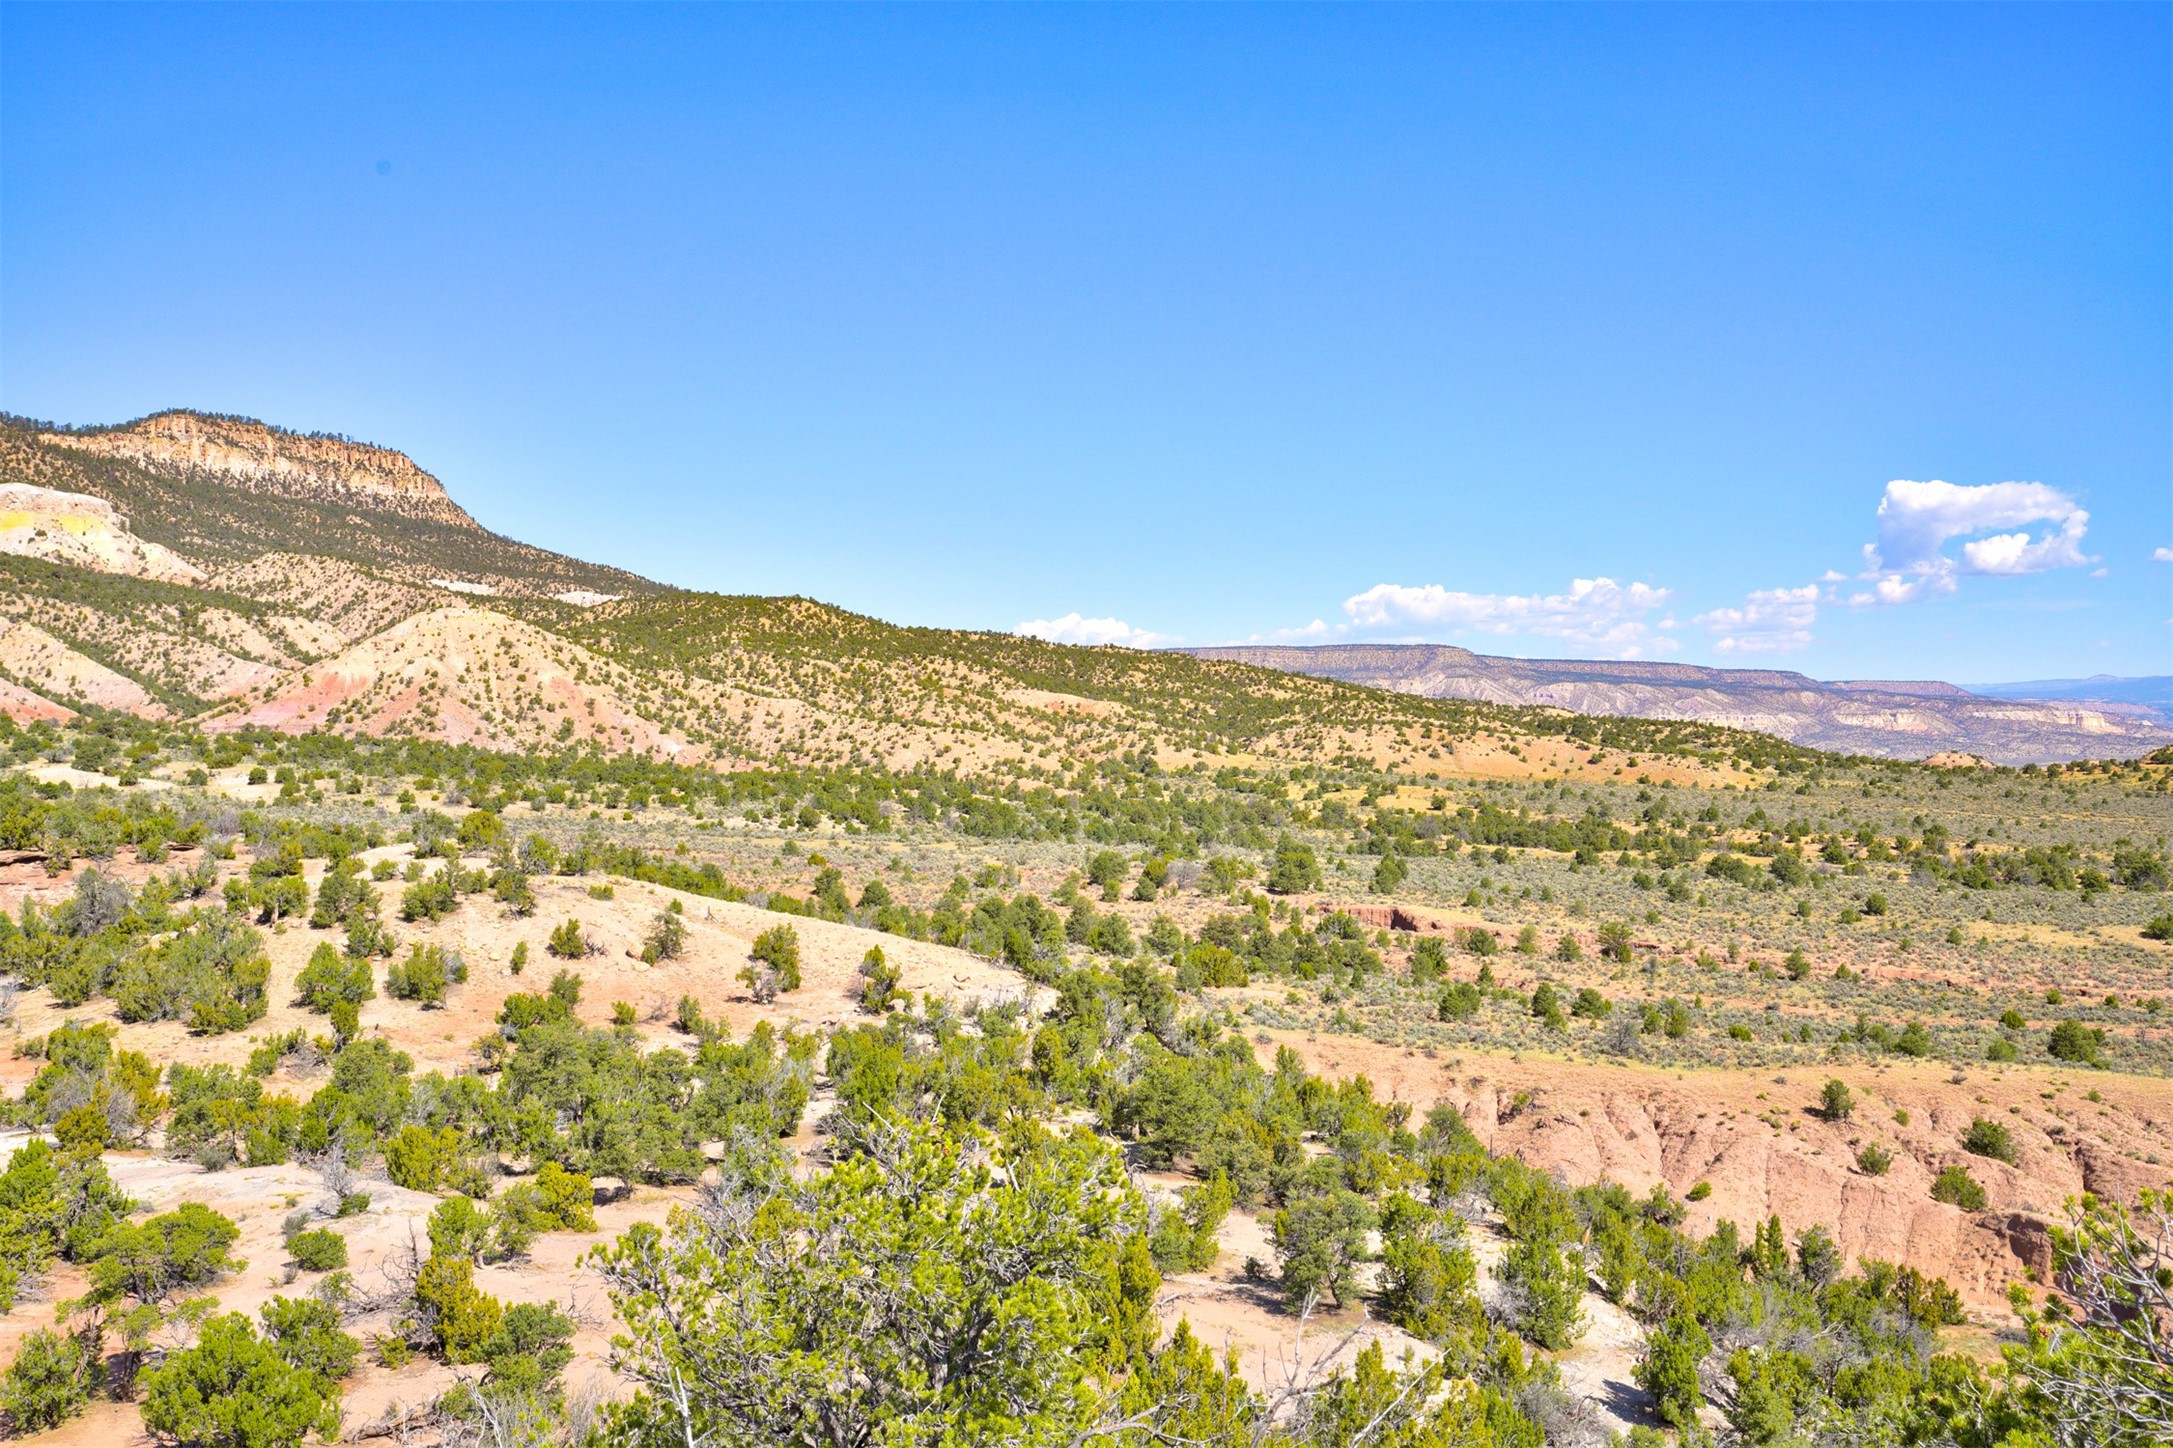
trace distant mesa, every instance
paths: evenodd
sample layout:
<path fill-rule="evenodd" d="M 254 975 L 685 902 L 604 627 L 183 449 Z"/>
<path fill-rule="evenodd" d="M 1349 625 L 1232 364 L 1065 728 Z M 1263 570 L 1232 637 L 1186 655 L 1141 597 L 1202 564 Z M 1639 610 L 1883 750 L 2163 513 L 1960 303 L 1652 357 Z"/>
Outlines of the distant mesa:
<path fill-rule="evenodd" d="M 1670 662 L 1519 659 L 1482 655 L 1454 645 L 1241 646 L 1182 650 L 1196 657 L 1235 661 L 1430 697 L 1467 699 L 1504 705 L 1551 707 L 1582 714 L 1689 720 L 1759 731 L 1805 746 L 1842 753 L 1908 759 L 1965 755 L 2005 764 L 2139 756 L 2173 742 L 2173 716 L 2145 704 L 2049 698 L 1991 698 L 1937 681 L 1819 681 L 1794 671 L 1710 668 Z"/>
<path fill-rule="evenodd" d="M 1857 693 L 1900 695 L 1949 700 L 1970 698 L 1969 691 L 1953 684 L 1939 681 L 1884 681 L 1844 680 L 1831 682 L 1827 687 Z M 1815 685 L 1819 682 L 1796 673 L 1782 676 Z"/>

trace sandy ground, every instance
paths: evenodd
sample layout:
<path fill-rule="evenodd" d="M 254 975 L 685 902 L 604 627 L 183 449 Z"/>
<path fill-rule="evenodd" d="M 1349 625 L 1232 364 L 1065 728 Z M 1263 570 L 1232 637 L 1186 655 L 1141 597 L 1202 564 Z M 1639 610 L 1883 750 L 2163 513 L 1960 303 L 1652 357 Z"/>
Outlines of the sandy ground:
<path fill-rule="evenodd" d="M 1033 989 L 1015 973 L 958 950 L 622 880 L 611 883 L 614 899 L 596 899 L 588 892 L 599 880 L 537 877 L 535 914 L 516 920 L 486 894 L 466 897 L 461 909 L 434 926 L 394 920 L 402 882 L 397 878 L 378 884 L 403 959 L 410 943 L 431 943 L 459 953 L 471 971 L 466 985 L 451 986 L 445 1006 L 425 1009 L 381 994 L 361 1007 L 363 1034 L 381 1037 L 414 1057 L 417 1071 L 458 1071 L 472 1065 L 472 1043 L 492 1031 L 505 994 L 544 991 L 561 968 L 577 972 L 585 984 L 577 1014 L 589 1025 L 607 1024 L 618 1000 L 634 1005 L 645 1037 L 655 1045 L 686 1041 L 671 1026 L 682 994 L 696 996 L 708 1018 L 726 1021 L 738 1036 L 759 1020 L 816 1029 L 862 1019 L 855 1005 L 862 957 L 875 944 L 900 968 L 902 990 L 958 1004 L 1022 997 Z M 293 982 L 320 941 L 338 945 L 344 936 L 291 921 L 266 930 L 270 1010 L 246 1035 L 254 1038 L 300 1028 L 323 1035 L 327 1021 L 293 1003 Z M 122 1025 L 123 1044 L 161 1063 L 240 1063 L 249 1053 L 245 1035 L 198 1036 L 178 1021 Z M 781 924 L 791 925 L 801 942 L 803 985 L 766 1006 L 758 1006 L 738 977 L 757 934 Z M 24 994 L 15 1023 L 20 1036 L 42 1035 L 66 1020 L 119 1022 L 107 997 L 63 1009 L 43 990 Z M 0 866 L 0 907 L 15 913 L 26 892 L 54 905 L 73 889 L 73 875 L 50 879 L 35 865 Z M 689 937 L 684 958 L 651 965 L 640 959 L 642 942 L 668 900 L 678 898 Z M 578 919 L 597 952 L 579 960 L 555 960 L 544 948 L 551 931 L 568 918 Z M 0 1060 L 0 1084 L 19 1092 L 41 1063 L 11 1056 Z M 316 1088 L 283 1072 L 269 1083 L 304 1096 Z M 404 862 L 410 847 L 394 846 L 362 856 Z M 529 964 L 516 975 L 510 959 L 520 942 L 529 944 Z M 118 873 L 139 878 L 145 870 L 123 865 Z M 308 876 L 313 890 L 322 870 L 313 864 Z"/>
<path fill-rule="evenodd" d="M 574 969 L 585 981 L 579 1016 L 592 1026 L 608 1022 L 615 1000 L 634 1004 L 651 1045 L 687 1044 L 671 1023 L 684 993 L 740 1036 L 757 1021 L 817 1029 L 861 1018 L 854 1003 L 862 956 L 875 943 L 901 968 L 903 990 L 957 1004 L 1019 997 L 1032 988 L 1018 977 L 964 952 L 619 880 L 606 900 L 588 893 L 599 880 L 537 879 L 535 915 L 517 920 L 486 895 L 470 896 L 450 918 L 429 927 L 392 922 L 402 949 L 419 940 L 459 951 L 471 971 L 440 1010 L 379 996 L 362 1008 L 363 1030 L 413 1055 L 417 1071 L 468 1069 L 476 1039 L 495 1032 L 494 1018 L 506 993 L 545 990 L 555 970 Z M 289 1211 L 320 1205 L 326 1195 L 313 1170 L 297 1165 L 208 1172 L 146 1152 L 116 1152 L 107 1158 L 117 1181 L 149 1211 L 198 1200 L 235 1219 L 244 1232 L 234 1251 L 249 1264 L 214 1287 L 221 1308 L 252 1312 L 273 1295 L 307 1290 L 311 1274 L 290 1278 L 280 1228 Z M 627 1198 L 597 1207 L 597 1232 L 545 1234 L 525 1262 L 480 1269 L 478 1285 L 508 1301 L 557 1299 L 581 1325 L 568 1387 L 614 1388 L 605 1360 L 613 1320 L 601 1284 L 578 1258 L 638 1221 L 660 1221 L 693 1191 L 638 1188 Z M 63 1010 L 42 990 L 24 993 L 13 1030 L 17 1039 L 46 1033 L 65 1020 L 115 1022 L 125 1048 L 143 1051 L 158 1063 L 241 1063 L 256 1037 L 299 1027 L 322 1034 L 326 1021 L 292 1004 L 292 982 L 319 941 L 341 937 L 292 922 L 266 931 L 272 1009 L 249 1033 L 198 1037 L 176 1022 L 119 1024 L 109 999 Z M 373 1197 L 368 1212 L 330 1224 L 349 1241 L 351 1272 L 364 1293 L 413 1238 L 427 1246 L 426 1221 L 440 1198 L 395 1187 L 380 1175 L 361 1184 Z M 424 1361 L 389 1370 L 367 1361 L 347 1385 L 344 1409 L 349 1435 L 425 1405 L 452 1384 L 453 1370 Z M 756 934 L 789 923 L 801 938 L 803 985 L 768 1005 L 757 1005 L 737 978 Z M 0 1363 L 11 1359 L 22 1334 L 52 1322 L 53 1304 L 84 1289 L 80 1272 L 62 1265 L 34 1300 L 0 1319 Z M 134 1406 L 102 1404 L 38 1443 L 126 1443 L 142 1436 Z M 26 893 L 55 904 L 73 888 L 73 873 L 51 879 L 36 865 L 0 866 L 0 907 L 16 911 Z M 659 911 L 677 895 L 689 937 L 684 957 L 653 966 L 640 960 L 640 944 Z M 598 950 L 581 961 L 555 961 L 543 947 L 552 928 L 575 917 Z M 19 1092 L 41 1063 L 11 1053 L 0 1057 L 0 1083 Z M 283 1069 L 266 1084 L 304 1098 L 322 1083 L 322 1069 L 305 1077 Z M 390 1324 L 367 1315 L 349 1328 L 365 1340 Z M 517 941 L 530 944 L 531 963 L 517 976 L 509 963 Z M 806 1150 L 825 1101 L 817 1103 L 795 1144 Z M 403 885 L 396 879 L 379 883 L 391 917 Z M 401 845 L 364 856 L 406 860 Z M 149 871 L 123 862 L 118 872 L 139 881 Z M 0 1142 L 0 1154 L 10 1154 L 21 1135 Z"/>

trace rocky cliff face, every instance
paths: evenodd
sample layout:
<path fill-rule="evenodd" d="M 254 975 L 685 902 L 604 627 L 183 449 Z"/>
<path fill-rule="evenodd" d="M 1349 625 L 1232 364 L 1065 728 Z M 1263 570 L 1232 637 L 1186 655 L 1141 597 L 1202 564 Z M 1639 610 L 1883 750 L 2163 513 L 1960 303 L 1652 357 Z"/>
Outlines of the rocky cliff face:
<path fill-rule="evenodd" d="M 106 430 L 42 434 L 39 441 L 106 457 L 124 458 L 156 473 L 218 481 L 244 490 L 318 502 L 348 502 L 440 523 L 476 528 L 473 519 L 450 498 L 441 482 L 402 453 L 336 437 L 292 433 L 250 420 L 171 411 Z"/>
<path fill-rule="evenodd" d="M 1586 714 L 1693 720 L 1769 733 L 1801 745 L 1846 753 L 1918 760 L 1936 753 L 1966 753 L 2007 764 L 2138 756 L 2173 742 L 2173 729 L 2148 707 L 2066 701 L 1983 698 L 1942 683 L 1857 681 L 1826 683 L 1789 671 L 1720 669 L 1640 661 L 1522 660 L 1481 655 L 1460 647 L 1429 645 L 1332 645 L 1313 647 L 1241 647 L 1192 649 L 1186 652 L 1425 696 L 1555 708 Z"/>

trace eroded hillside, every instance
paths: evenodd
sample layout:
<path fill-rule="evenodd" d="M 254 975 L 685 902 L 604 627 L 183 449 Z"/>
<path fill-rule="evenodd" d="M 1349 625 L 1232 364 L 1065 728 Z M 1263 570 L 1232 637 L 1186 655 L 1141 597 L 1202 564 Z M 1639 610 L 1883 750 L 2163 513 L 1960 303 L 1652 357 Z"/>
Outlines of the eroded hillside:
<path fill-rule="evenodd" d="M 0 483 L 28 502 L 0 558 L 0 612 L 21 622 L 4 668 L 19 719 L 89 706 L 196 720 L 212 728 L 332 729 L 534 749 L 593 744 L 725 767 L 780 763 L 1052 779 L 1079 760 L 1146 750 L 1172 764 L 1362 760 L 1446 775 L 1585 774 L 1600 741 L 1571 735 L 1562 712 L 1427 700 L 1262 669 L 1126 650 L 1070 648 L 1006 635 L 900 628 L 802 599 L 737 598 L 663 590 L 631 575 L 542 552 L 479 529 L 436 479 L 401 454 L 339 438 L 292 434 L 244 420 L 173 411 L 114 428 L 66 429 L 0 421 Z M 1704 724 L 1613 725 L 1611 742 L 1656 756 L 1645 768 L 1718 782 L 1747 778 L 1791 753 L 1754 734 Z"/>

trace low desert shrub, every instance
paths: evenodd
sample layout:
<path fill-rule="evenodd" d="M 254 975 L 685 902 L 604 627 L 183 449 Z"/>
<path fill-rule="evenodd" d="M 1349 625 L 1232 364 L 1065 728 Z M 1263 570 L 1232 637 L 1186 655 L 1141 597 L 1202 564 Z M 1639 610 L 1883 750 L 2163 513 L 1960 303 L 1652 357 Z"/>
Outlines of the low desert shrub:
<path fill-rule="evenodd" d="M 54 1428 L 81 1412 L 89 1397 L 97 1360 L 83 1339 L 41 1328 L 25 1336 L 18 1346 L 14 1362 L 0 1382 L 0 1408 L 5 1410 L 17 1435 L 37 1433 Z"/>
<path fill-rule="evenodd" d="M 393 998 L 415 1001 L 425 1006 L 443 1006 L 449 984 L 465 981 L 467 974 L 465 963 L 457 953 L 449 953 L 440 945 L 417 942 L 412 948 L 407 960 L 389 967 L 387 974 L 387 991 Z"/>
<path fill-rule="evenodd" d="M 2012 1164 L 2018 1160 L 2018 1152 L 2010 1131 L 2005 1124 L 1983 1118 L 1975 1118 L 1963 1139 L 1963 1147 L 1973 1154 Z"/>
<path fill-rule="evenodd" d="M 1966 1167 L 1956 1164 L 1944 1168 L 1935 1179 L 1931 1191 L 1932 1200 L 1956 1205 L 1967 1211 L 1983 1210 L 1987 1201 L 1987 1195 L 1982 1185 L 1975 1180 Z"/>
<path fill-rule="evenodd" d="M 298 1232 L 287 1242 L 289 1253 L 295 1265 L 305 1271 L 319 1272 L 336 1270 L 345 1267 L 349 1261 L 346 1243 L 341 1235 L 328 1229 Z"/>
<path fill-rule="evenodd" d="M 2089 1065 L 2097 1065 L 2106 1034 L 2100 1029 L 2089 1027 L 2070 1017 L 2054 1027 L 2049 1036 L 2047 1050 L 2054 1059 Z"/>
<path fill-rule="evenodd" d="M 547 951 L 553 956 L 562 959 L 581 959 L 590 953 L 579 919 L 569 918 L 552 931 L 546 946 Z"/>

